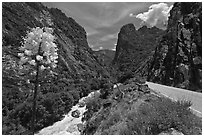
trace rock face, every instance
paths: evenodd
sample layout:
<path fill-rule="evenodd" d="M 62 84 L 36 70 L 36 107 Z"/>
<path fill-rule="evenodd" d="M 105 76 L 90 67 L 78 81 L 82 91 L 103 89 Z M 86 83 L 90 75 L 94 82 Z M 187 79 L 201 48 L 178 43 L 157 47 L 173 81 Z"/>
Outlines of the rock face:
<path fill-rule="evenodd" d="M 22 40 L 22 36 L 25 36 L 26 32 L 31 28 L 38 27 L 50 27 L 54 28 L 54 34 L 56 37 L 56 42 L 58 46 L 59 50 L 58 52 L 59 56 L 59 62 L 58 73 L 61 74 L 61 78 L 65 78 L 73 80 L 78 80 L 76 79 L 84 80 L 98 75 L 98 70 L 101 70 L 100 64 L 98 62 L 96 58 L 93 54 L 93 51 L 89 47 L 87 41 L 86 33 L 83 27 L 81 27 L 77 22 L 76 24 L 75 20 L 70 17 L 68 17 L 58 9 L 53 8 L 49 9 L 40 3 L 2 3 L 3 11 L 2 24 L 3 52 L 4 55 L 4 51 L 8 53 L 12 53 L 14 56 L 17 55 L 18 49 Z"/>
<path fill-rule="evenodd" d="M 155 27 L 149 28 L 146 27 L 148 26 L 144 26 L 136 30 L 133 24 L 127 24 L 122 27 L 118 35 L 118 39 L 116 47 L 116 53 L 114 58 L 113 63 L 120 72 L 138 72 L 137 70 L 142 67 L 147 68 L 146 64 L 148 64 L 144 62 L 148 62 L 150 58 L 153 53 L 156 43 L 163 31 Z M 141 72 L 140 70 L 139 73 Z M 141 74 L 144 75 L 146 74 Z"/>
<path fill-rule="evenodd" d="M 160 42 L 156 47 L 154 56 L 149 71 L 148 80 L 150 81 L 157 82 L 163 84 L 168 85 L 194 90 L 202 90 L 202 3 L 194 3 L 188 2 L 190 3 L 175 3 L 173 8 L 170 12 L 170 16 L 168 22 L 167 31 L 163 36 Z"/>

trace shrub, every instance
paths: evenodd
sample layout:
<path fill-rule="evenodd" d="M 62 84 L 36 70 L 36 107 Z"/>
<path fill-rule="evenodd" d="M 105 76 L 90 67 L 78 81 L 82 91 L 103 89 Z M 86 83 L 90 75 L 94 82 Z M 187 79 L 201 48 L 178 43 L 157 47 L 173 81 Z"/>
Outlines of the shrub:
<path fill-rule="evenodd" d="M 139 107 L 139 111 L 137 112 L 132 112 L 128 113 L 127 120 L 128 120 L 127 124 L 129 131 L 130 129 L 129 133 L 142 135 L 145 134 L 157 134 L 170 128 L 174 128 L 184 133 L 191 134 L 198 134 L 198 129 L 197 132 L 196 133 L 196 128 L 199 129 L 199 126 L 201 129 L 201 124 L 198 119 L 194 118 L 196 117 L 190 112 L 189 107 L 192 104 L 188 101 L 181 100 L 181 101 L 174 102 L 169 99 L 165 98 L 161 98 L 156 100 L 152 100 L 152 102 L 148 103 L 144 103 Z"/>
<path fill-rule="evenodd" d="M 104 99 L 96 97 L 89 101 L 87 105 L 88 110 L 85 115 L 86 125 L 84 134 L 97 134 L 108 135 L 113 134 L 132 135 L 136 134 L 143 135 L 156 135 L 162 132 L 172 128 L 185 134 L 200 134 L 202 127 L 202 123 L 201 119 L 197 117 L 191 112 L 189 108 L 191 105 L 191 101 L 184 100 L 172 101 L 171 99 L 163 97 L 158 97 L 152 94 L 149 95 L 143 94 L 142 97 L 137 96 L 137 99 L 130 103 L 129 102 L 130 99 L 126 97 L 129 94 L 137 92 L 138 95 L 141 92 L 136 90 L 125 93 L 126 95 L 124 98 L 118 101 L 113 100 L 113 94 Z M 132 87 L 134 82 L 133 83 L 123 86 L 124 87 Z M 108 104 L 105 107 L 104 104 Z"/>
<path fill-rule="evenodd" d="M 118 77 L 118 83 L 123 83 L 129 79 L 134 77 L 134 74 L 131 72 L 127 72 L 129 73 L 125 73 Z"/>
<path fill-rule="evenodd" d="M 95 79 L 92 79 L 88 82 L 90 82 L 90 89 L 92 90 L 96 90 L 100 89 L 100 81 L 98 79 L 94 78 Z"/>
<path fill-rule="evenodd" d="M 93 97 L 87 100 L 86 103 L 86 107 L 87 111 L 85 112 L 83 116 L 82 121 L 86 121 L 90 119 L 94 113 L 98 111 L 100 109 L 101 105 L 101 99 L 98 97 L 100 96 L 96 97 Z"/>
<path fill-rule="evenodd" d="M 121 120 L 121 116 L 119 112 L 114 112 L 114 113 L 110 115 L 112 116 L 108 116 L 108 120 L 107 118 L 104 122 L 101 123 L 101 129 L 103 130 L 108 129 L 112 126 L 114 125 Z"/>

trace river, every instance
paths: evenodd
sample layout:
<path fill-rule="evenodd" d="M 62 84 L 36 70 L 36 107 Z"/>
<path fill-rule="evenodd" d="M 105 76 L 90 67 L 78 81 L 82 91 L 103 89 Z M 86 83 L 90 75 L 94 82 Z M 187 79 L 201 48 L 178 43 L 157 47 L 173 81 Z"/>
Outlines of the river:
<path fill-rule="evenodd" d="M 62 120 L 55 123 L 51 126 L 44 128 L 41 130 L 36 134 L 34 135 L 80 135 L 80 133 L 77 126 L 79 124 L 83 124 L 82 121 L 82 117 L 84 113 L 84 112 L 88 111 L 86 109 L 86 105 L 82 107 L 79 106 L 81 105 L 79 104 L 84 103 L 94 96 L 94 94 L 100 94 L 100 90 L 96 90 L 98 91 L 92 92 L 87 96 L 80 99 L 78 103 L 74 106 L 72 107 L 71 111 L 67 114 L 66 114 Z M 76 110 L 77 110 L 81 113 L 80 114 L 78 118 L 72 117 L 72 112 Z"/>

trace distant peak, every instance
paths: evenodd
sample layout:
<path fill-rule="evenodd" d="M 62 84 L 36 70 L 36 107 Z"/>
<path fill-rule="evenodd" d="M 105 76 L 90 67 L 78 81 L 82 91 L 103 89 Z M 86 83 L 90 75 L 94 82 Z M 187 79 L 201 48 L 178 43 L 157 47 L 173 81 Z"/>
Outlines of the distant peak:
<path fill-rule="evenodd" d="M 147 29 L 149 28 L 145 25 L 140 28 L 141 29 Z"/>
<path fill-rule="evenodd" d="M 155 27 L 157 26 L 153 26 L 153 27 L 149 29 L 154 30 L 160 30 L 162 29 Z"/>
<path fill-rule="evenodd" d="M 130 23 L 128 24 L 127 24 L 123 26 L 122 25 L 121 32 L 126 31 L 124 32 L 129 31 L 135 31 L 135 27 L 134 24 Z"/>
<path fill-rule="evenodd" d="M 151 27 L 148 27 L 145 25 L 138 29 L 139 32 L 154 31 L 158 31 L 162 29 L 160 29 L 155 26 Z"/>

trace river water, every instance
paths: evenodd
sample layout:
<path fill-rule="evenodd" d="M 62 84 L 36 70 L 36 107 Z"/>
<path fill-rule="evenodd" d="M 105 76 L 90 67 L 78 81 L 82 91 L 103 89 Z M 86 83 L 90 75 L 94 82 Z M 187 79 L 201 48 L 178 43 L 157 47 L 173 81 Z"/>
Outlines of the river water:
<path fill-rule="evenodd" d="M 67 114 L 66 114 L 62 120 L 55 123 L 51 126 L 44 128 L 37 133 L 36 135 L 80 135 L 80 133 L 77 126 L 79 124 L 83 124 L 82 121 L 82 117 L 84 113 L 84 112 L 88 111 L 86 109 L 86 104 L 84 107 L 80 107 L 80 103 L 84 103 L 94 96 L 94 94 L 100 94 L 100 90 L 96 90 L 98 91 L 92 92 L 87 96 L 80 99 L 78 104 L 72 107 L 71 111 Z M 80 114 L 79 118 L 72 117 L 72 112 L 76 110 L 77 110 L 81 113 Z"/>

